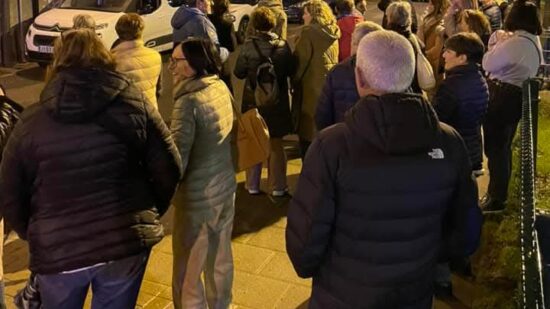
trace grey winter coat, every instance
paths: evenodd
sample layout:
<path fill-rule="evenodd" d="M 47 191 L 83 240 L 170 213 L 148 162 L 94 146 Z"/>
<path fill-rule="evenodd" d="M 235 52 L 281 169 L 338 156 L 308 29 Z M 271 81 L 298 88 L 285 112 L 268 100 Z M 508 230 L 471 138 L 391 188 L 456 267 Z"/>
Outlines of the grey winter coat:
<path fill-rule="evenodd" d="M 173 28 L 173 42 L 177 43 L 189 38 L 194 37 L 206 39 L 210 39 L 216 46 L 219 46 L 219 42 L 215 26 L 212 23 L 204 13 L 197 8 L 193 7 L 181 6 L 174 14 L 171 21 L 171 24 Z"/>
<path fill-rule="evenodd" d="M 174 89 L 175 106 L 172 114 L 171 129 L 174 140 L 182 158 L 183 176 L 180 185 L 173 202 L 176 207 L 183 207 L 187 211 L 208 212 L 211 207 L 222 204 L 233 195 L 236 189 L 236 180 L 231 156 L 230 141 L 230 135 L 233 124 L 233 112 L 231 104 L 231 95 L 226 85 L 218 76 L 212 75 L 199 78 L 193 78 L 182 81 Z"/>

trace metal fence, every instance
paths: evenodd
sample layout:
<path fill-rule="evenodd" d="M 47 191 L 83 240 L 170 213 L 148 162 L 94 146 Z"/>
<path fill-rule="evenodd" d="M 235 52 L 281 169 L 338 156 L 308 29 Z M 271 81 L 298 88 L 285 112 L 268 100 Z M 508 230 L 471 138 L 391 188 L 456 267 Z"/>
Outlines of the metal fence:
<path fill-rule="evenodd" d="M 544 309 L 544 297 L 542 275 L 541 258 L 536 229 L 535 230 L 536 198 L 536 193 L 535 186 L 537 139 L 539 90 L 541 86 L 541 79 L 530 79 L 523 83 L 523 101 L 522 106 L 520 164 L 521 190 L 521 215 L 520 233 L 522 262 L 521 269 L 521 308 L 530 309 Z"/>

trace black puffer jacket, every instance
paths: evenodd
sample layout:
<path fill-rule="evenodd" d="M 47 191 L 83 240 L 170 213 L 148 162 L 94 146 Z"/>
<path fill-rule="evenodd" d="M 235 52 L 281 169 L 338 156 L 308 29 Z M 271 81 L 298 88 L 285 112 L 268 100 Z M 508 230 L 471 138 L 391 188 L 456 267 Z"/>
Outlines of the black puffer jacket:
<path fill-rule="evenodd" d="M 0 163 L 2 159 L 2 153 L 5 146 L 8 140 L 10 134 L 20 117 L 20 113 L 24 110 L 22 107 L 7 97 L 5 95 L 4 91 L 0 86 Z"/>
<path fill-rule="evenodd" d="M 474 250 L 479 239 L 481 214 L 477 205 L 477 187 L 471 175 L 466 149 L 458 133 L 448 126 L 439 123 L 432 108 L 417 94 L 389 94 L 380 97 L 370 96 L 362 99 L 347 113 L 345 122 L 322 130 L 308 151 L 296 191 L 290 205 L 286 235 L 287 251 L 299 277 L 313 277 L 313 290 L 309 308 L 430 308 L 434 267 L 440 255 L 465 256 Z"/>
<path fill-rule="evenodd" d="M 354 55 L 333 67 L 327 75 L 316 111 L 315 118 L 317 129 L 321 130 L 331 125 L 344 120 L 344 116 L 347 110 L 353 106 L 359 99 L 359 95 L 355 83 L 355 65 L 356 57 Z"/>
<path fill-rule="evenodd" d="M 444 122 L 450 125 L 460 133 L 464 140 L 468 150 L 473 169 L 478 170 L 482 168 L 482 156 L 483 152 L 481 130 L 481 122 L 486 112 L 489 98 L 488 87 L 486 82 L 480 70 L 479 65 L 473 63 L 468 65 L 458 66 L 446 72 L 446 78 L 441 84 L 433 100 L 433 105 L 440 121 Z"/>
<path fill-rule="evenodd" d="M 259 107 L 259 112 L 266 121 L 271 137 L 282 137 L 290 132 L 292 127 L 290 115 L 288 85 L 287 81 L 294 71 L 295 67 L 295 62 L 289 46 L 287 42 L 278 38 L 273 32 L 267 33 L 257 33 L 249 37 L 242 47 L 234 69 L 234 73 L 237 78 L 246 79 L 243 95 L 242 110 L 244 112 L 251 108 L 256 107 L 255 102 L 253 86 L 251 80 L 255 79 L 257 68 L 261 63 L 261 59 L 254 46 L 252 40 L 255 40 L 261 52 L 265 56 L 272 55 L 272 59 L 279 87 L 279 102 L 273 106 Z"/>
<path fill-rule="evenodd" d="M 137 254 L 149 249 L 164 236 L 158 216 L 167 210 L 181 174 L 181 161 L 169 132 L 157 111 L 147 104 L 138 90 L 125 78 L 117 73 L 95 69 L 67 69 L 57 74 L 46 86 L 41 95 L 40 103 L 25 111 L 9 139 L 0 168 L 0 207 L 5 218 L 21 237 L 28 240 L 30 249 L 30 270 L 43 274 L 72 270 Z M 140 152 L 111 131 L 95 122 L 100 113 L 104 113 L 120 128 L 119 133 L 140 142 Z M 140 158 L 140 166 L 134 158 Z"/>

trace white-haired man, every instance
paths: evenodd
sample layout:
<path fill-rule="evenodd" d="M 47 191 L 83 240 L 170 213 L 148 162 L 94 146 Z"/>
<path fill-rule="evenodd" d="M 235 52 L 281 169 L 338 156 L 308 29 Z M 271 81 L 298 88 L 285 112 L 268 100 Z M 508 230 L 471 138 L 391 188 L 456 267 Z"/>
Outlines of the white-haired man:
<path fill-rule="evenodd" d="M 361 41 L 357 52 L 356 83 L 361 100 L 347 112 L 345 121 L 321 131 L 309 148 L 295 194 L 290 204 L 286 234 L 287 251 L 299 277 L 314 277 L 310 308 L 431 308 L 433 276 L 438 259 L 466 256 L 474 251 L 478 244 L 481 225 L 481 214 L 477 204 L 477 188 L 472 175 L 467 151 L 459 134 L 452 128 L 438 121 L 431 106 L 422 96 L 405 92 L 410 85 L 414 72 L 414 52 L 409 42 L 398 34 L 387 31 L 375 31 L 365 36 Z"/>
<path fill-rule="evenodd" d="M 382 30 L 382 26 L 370 21 L 365 21 L 357 24 L 352 34 L 351 41 L 351 56 L 347 59 L 334 66 L 327 75 L 321 94 L 319 98 L 315 116 L 316 126 L 319 131 L 338 122 L 342 122 L 346 111 L 350 108 L 358 101 L 359 97 L 355 83 L 355 76 L 356 52 L 360 41 L 364 36 L 373 31 Z"/>

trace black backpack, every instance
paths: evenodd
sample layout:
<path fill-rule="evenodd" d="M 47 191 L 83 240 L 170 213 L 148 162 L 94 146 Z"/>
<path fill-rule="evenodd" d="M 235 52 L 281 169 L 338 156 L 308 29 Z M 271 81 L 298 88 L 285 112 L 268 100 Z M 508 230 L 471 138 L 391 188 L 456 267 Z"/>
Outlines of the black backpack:
<path fill-rule="evenodd" d="M 257 44 L 256 40 L 252 40 L 252 42 L 256 51 L 260 57 L 260 62 L 253 77 L 252 84 L 256 106 L 261 107 L 274 106 L 279 100 L 279 87 L 274 65 L 272 60 L 272 56 L 278 45 L 274 45 L 268 58 L 261 53 L 259 46 Z"/>

